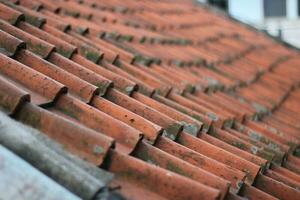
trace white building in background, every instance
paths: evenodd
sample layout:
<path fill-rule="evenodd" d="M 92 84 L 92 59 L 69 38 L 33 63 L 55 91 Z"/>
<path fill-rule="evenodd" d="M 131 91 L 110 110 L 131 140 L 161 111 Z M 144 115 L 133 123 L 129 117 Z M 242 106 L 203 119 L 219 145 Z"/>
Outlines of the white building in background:
<path fill-rule="evenodd" d="M 254 26 L 259 29 L 265 30 L 274 36 L 280 37 L 287 42 L 295 46 L 300 47 L 300 0 L 197 0 L 201 2 L 206 3 L 218 6 L 224 9 L 233 17 L 241 21 Z"/>

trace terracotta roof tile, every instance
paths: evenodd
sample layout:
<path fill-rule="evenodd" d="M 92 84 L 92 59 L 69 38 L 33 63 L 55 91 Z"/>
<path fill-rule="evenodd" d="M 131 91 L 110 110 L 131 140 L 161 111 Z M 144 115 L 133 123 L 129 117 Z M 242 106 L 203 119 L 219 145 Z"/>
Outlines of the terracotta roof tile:
<path fill-rule="evenodd" d="M 18 26 L 21 30 L 25 31 L 30 34 L 35 36 L 53 45 L 56 47 L 56 51 L 60 54 L 68 58 L 70 58 L 75 51 L 77 50 L 76 47 L 75 47 L 64 41 L 59 38 L 57 38 L 25 22 L 20 22 Z"/>
<path fill-rule="evenodd" d="M 247 184 L 245 184 L 241 192 L 242 195 L 246 198 L 250 199 L 265 200 L 263 199 L 270 200 L 277 200 L 279 199 L 275 197 L 264 192 L 263 192 L 260 190 L 254 187 Z"/>
<path fill-rule="evenodd" d="M 91 200 L 102 197 L 138 199 L 297 199 L 300 194 L 300 170 L 299 102 L 300 98 L 299 81 L 300 76 L 298 51 L 287 47 L 271 39 L 262 33 L 253 30 L 220 14 L 211 11 L 209 7 L 201 7 L 189 1 L 148 1 L 114 0 L 108 1 L 86 0 L 71 1 L 61 0 L 50 1 L 42 0 L 0 0 L 0 110 L 6 115 L 38 130 L 11 121 L 12 126 L 1 126 L 1 144 L 80 198 Z M 22 137 L 14 139 L 8 132 L 20 133 Z M 69 166 L 68 170 L 56 171 L 62 166 Z M 35 154 L 36 159 L 27 155 L 27 150 Z M 41 162 L 42 155 L 52 155 Z M 33 140 L 38 145 L 30 145 Z M 60 162 L 54 163 L 53 158 Z M 6 117 L 2 119 L 13 121 Z"/>
<path fill-rule="evenodd" d="M 111 87 L 113 83 L 109 80 L 105 78 L 98 74 L 97 74 L 90 70 L 64 57 L 59 54 L 55 53 L 54 53 L 49 56 L 48 61 L 49 61 L 54 64 L 66 71 L 73 74 L 81 79 L 86 81 L 95 86 L 98 88 L 98 92 L 96 94 L 104 95 L 109 87 Z"/>
<path fill-rule="evenodd" d="M 1 38 L 0 40 L 2 48 L 1 47 L 1 52 L 6 55 L 11 57 L 12 56 L 20 49 L 25 47 L 26 46 L 24 42 L 3 31 L 1 30 L 0 29 L 0 34 Z"/>
<path fill-rule="evenodd" d="M 4 78 L 0 76 L 0 81 L 1 93 L 0 98 L 1 96 L 0 102 L 1 100 L 1 111 L 9 115 L 10 115 L 14 114 L 21 105 L 26 101 L 30 101 L 30 95 L 25 91 L 17 87 L 9 81 Z"/>
<path fill-rule="evenodd" d="M 177 121 L 183 125 L 183 130 L 189 133 L 190 134 L 197 136 L 199 132 L 202 128 L 202 123 L 196 120 L 191 117 L 184 114 L 185 113 L 178 112 L 178 111 L 158 102 L 153 99 L 136 92 L 131 96 L 135 99 L 145 104 L 162 113 L 168 116 Z M 163 97 L 159 97 L 158 95 L 154 95 L 158 98 L 165 98 Z"/>
<path fill-rule="evenodd" d="M 124 195 L 130 198 L 138 198 L 145 192 L 139 193 L 139 188 L 144 188 L 144 190 L 152 192 L 157 195 L 155 198 L 164 197 L 162 198 L 183 199 L 187 198 L 190 199 L 217 199 L 220 194 L 217 190 L 196 182 L 192 180 L 178 175 L 174 173 L 160 168 L 153 165 L 149 165 L 142 161 L 138 159 L 127 156 L 113 151 L 109 161 L 107 169 L 115 173 L 116 177 L 117 185 L 123 182 L 128 183 L 134 183 L 132 190 L 124 186 Z M 137 193 L 132 191 L 137 190 Z M 153 193 L 150 197 L 154 198 L 153 197 Z M 194 172 L 198 172 L 195 169 Z"/>
<path fill-rule="evenodd" d="M 143 132 L 145 139 L 149 141 L 149 142 L 153 144 L 156 140 L 158 136 L 162 133 L 163 129 L 161 127 L 154 123 L 118 105 L 104 98 L 98 97 L 94 97 L 93 101 L 91 103 L 92 106 L 104 112 L 125 123 L 129 125 L 142 132 Z"/>
<path fill-rule="evenodd" d="M 256 181 L 255 186 L 265 192 L 280 199 L 291 199 L 295 198 L 295 199 L 299 198 L 299 194 L 300 195 L 299 191 L 291 187 L 286 185 L 282 182 L 279 182 L 273 179 L 263 175 L 259 175 Z M 268 187 L 264 187 L 267 183 Z"/>
<path fill-rule="evenodd" d="M 13 121 L 2 115 L 0 120 L 7 123 L 1 127 L 1 143 L 7 148 L 14 152 L 23 159 L 25 160 L 55 181 L 62 185 L 73 193 L 75 193 L 81 198 L 89 199 L 98 195 L 99 191 L 106 188 L 105 184 L 111 177 L 108 172 L 103 172 L 100 170 L 89 164 L 84 162 L 64 151 L 55 143 L 41 133 L 33 129 L 24 126 Z M 99 178 L 101 174 L 103 178 Z"/>
<path fill-rule="evenodd" d="M 260 170 L 260 167 L 248 161 L 238 157 L 233 154 L 222 149 L 207 142 L 203 140 L 192 137 L 190 135 L 186 134 L 182 134 L 180 138 L 178 139 L 180 144 L 182 144 L 187 147 L 214 159 L 227 165 L 234 168 L 246 173 L 247 177 L 246 181 L 251 184 Z M 238 160 L 240 161 L 237 165 L 236 161 Z"/>
<path fill-rule="evenodd" d="M 155 146 L 162 150 L 175 156 L 196 166 L 206 170 L 211 173 L 221 177 L 222 178 L 231 182 L 232 189 L 237 193 L 239 191 L 240 187 L 240 183 L 243 182 L 246 176 L 243 172 L 230 168 L 230 167 L 216 161 L 197 152 L 173 142 L 165 138 L 161 137 L 162 138 L 159 138 Z"/>
<path fill-rule="evenodd" d="M 51 63 L 47 61 L 42 59 L 28 50 L 23 50 L 25 51 L 19 51 L 15 58 L 15 59 L 31 68 L 44 74 L 64 84 L 68 87 L 70 93 L 75 96 L 79 97 L 82 100 L 89 103 L 95 94 L 99 94 L 99 91 L 97 87 L 89 83 L 82 79 L 81 79 L 69 72 L 64 70 L 58 66 Z"/>
<path fill-rule="evenodd" d="M 9 7 L 2 3 L 0 5 L 1 15 L 0 13 L 0 18 L 8 22 L 13 25 L 18 23 L 21 19 L 24 19 L 24 15 L 20 12 Z"/>
<path fill-rule="evenodd" d="M 180 123 L 166 115 L 157 111 L 157 110 L 153 109 L 145 104 L 141 103 L 136 100 L 125 95 L 118 91 L 114 90 L 109 90 L 106 96 L 110 101 L 111 101 L 123 107 L 128 109 L 137 114 L 153 122 L 164 128 L 164 130 L 163 134 L 170 138 L 170 139 L 175 140 L 177 136 L 181 131 L 184 127 Z"/>
<path fill-rule="evenodd" d="M 121 150 L 124 152 L 130 153 L 135 147 L 135 146 L 142 136 L 141 132 L 140 132 L 133 128 L 104 113 L 95 108 L 92 107 L 70 96 L 66 95 L 60 98 L 56 103 L 53 111 L 57 112 L 61 115 L 76 121 L 80 122 L 86 126 L 95 130 L 102 132 L 115 139 L 116 139 L 116 148 Z"/>
<path fill-rule="evenodd" d="M 50 54 L 50 53 L 54 51 L 55 47 L 47 42 L 42 40 L 27 33 L 7 23 L 6 21 L 0 20 L 0 29 L 8 33 L 25 42 L 26 42 L 26 45 L 29 50 L 35 53 L 43 58 L 47 58 Z"/>
<path fill-rule="evenodd" d="M 43 74 L 36 71 L 0 53 L 1 72 L 1 76 L 5 78 L 6 80 L 11 82 L 24 90 L 29 92 L 31 96 L 31 101 L 39 105 L 48 104 L 54 102 L 58 97 L 61 93 L 65 93 L 68 89 L 63 85 L 48 77 Z"/>
<path fill-rule="evenodd" d="M 74 123 L 71 121 L 45 110 L 31 104 L 25 104 L 16 115 L 16 119 L 37 129 L 48 135 L 49 137 L 63 145 L 66 149 L 84 159 L 97 165 L 100 165 L 105 157 L 107 152 L 109 148 L 113 146 L 114 141 L 110 138 L 106 136 Z"/>

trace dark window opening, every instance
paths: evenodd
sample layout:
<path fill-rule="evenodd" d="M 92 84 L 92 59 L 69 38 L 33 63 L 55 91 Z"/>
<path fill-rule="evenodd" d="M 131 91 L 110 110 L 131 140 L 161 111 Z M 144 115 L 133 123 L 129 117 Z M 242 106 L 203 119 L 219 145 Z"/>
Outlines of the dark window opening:
<path fill-rule="evenodd" d="M 282 17 L 286 16 L 286 0 L 265 0 L 264 3 L 264 11 L 265 17 Z"/>
<path fill-rule="evenodd" d="M 298 0 L 298 14 L 300 17 L 300 0 Z"/>
<path fill-rule="evenodd" d="M 228 1 L 226 0 L 208 0 L 208 3 L 214 6 L 216 6 L 224 10 L 227 10 L 228 8 Z"/>

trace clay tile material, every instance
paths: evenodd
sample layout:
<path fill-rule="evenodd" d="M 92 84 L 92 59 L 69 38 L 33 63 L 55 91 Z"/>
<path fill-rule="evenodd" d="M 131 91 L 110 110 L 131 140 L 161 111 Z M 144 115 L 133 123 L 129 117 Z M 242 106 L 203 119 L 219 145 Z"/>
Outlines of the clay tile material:
<path fill-rule="evenodd" d="M 134 82 L 121 75 L 112 72 L 106 69 L 102 66 L 99 63 L 98 65 L 77 54 L 76 54 L 72 56 L 72 60 L 77 63 L 96 73 L 105 77 L 110 80 L 114 83 L 114 87 L 118 89 L 126 94 L 131 95 L 133 91 L 137 90 L 138 89 L 138 85 Z"/>
<path fill-rule="evenodd" d="M 162 133 L 163 129 L 159 126 L 136 114 L 128 110 L 109 101 L 103 98 L 99 97 L 94 97 L 93 102 L 92 100 L 91 105 L 121 121 L 136 129 L 140 131 L 144 134 L 144 138 L 149 142 L 152 144 L 154 144 L 158 136 Z"/>
<path fill-rule="evenodd" d="M 25 31 L 30 34 L 35 36 L 55 46 L 58 53 L 68 58 L 69 58 L 77 51 L 77 47 L 73 46 L 59 38 L 53 36 L 44 31 L 33 26 L 25 22 L 20 22 L 18 25 L 18 26 L 21 30 Z"/>
<path fill-rule="evenodd" d="M 55 13 L 59 12 L 60 8 L 57 4 L 49 2 L 50 1 L 44 0 L 36 0 L 41 3 L 42 3 L 42 6 L 46 9 L 54 13 Z"/>
<path fill-rule="evenodd" d="M 157 89 L 158 93 L 164 96 L 166 96 L 170 93 L 172 88 L 169 86 L 165 84 L 155 77 L 151 75 L 132 65 L 124 62 L 123 62 L 118 66 L 144 82 L 154 88 Z"/>
<path fill-rule="evenodd" d="M 26 91 L 28 91 L 31 97 L 31 101 L 36 104 L 40 105 L 52 103 L 57 99 L 59 95 L 66 92 L 67 88 L 61 84 L 50 78 L 22 64 L 13 60 L 6 56 L 0 53 L 0 61 L 1 65 L 0 69 L 1 69 L 0 73 L 4 76 L 10 80 L 14 82 L 14 84 Z"/>
<path fill-rule="evenodd" d="M 26 44 L 22 41 L 1 30 L 0 31 L 0 52 L 6 55 L 11 57 L 15 55 L 15 54 L 19 49 L 27 47 L 26 46 Z"/>
<path fill-rule="evenodd" d="M 98 88 L 95 86 L 83 80 L 51 63 L 43 59 L 27 50 L 23 50 L 18 53 L 15 57 L 16 60 L 41 73 L 42 73 L 67 86 L 69 90 L 69 93 L 87 103 L 89 103 L 95 95 L 99 93 Z"/>
<path fill-rule="evenodd" d="M 283 137 L 279 135 L 281 134 L 276 134 L 276 130 L 272 131 L 270 128 L 269 130 L 264 128 L 260 127 L 260 125 L 255 123 L 256 122 L 249 122 L 244 126 L 240 124 L 237 123 L 236 126 L 239 131 L 240 129 L 242 133 L 246 134 L 251 138 L 255 139 L 262 142 L 263 143 L 273 147 L 274 148 L 281 151 L 285 152 L 289 152 L 292 148 L 292 144 L 287 143 L 286 140 L 288 139 L 279 139 Z M 248 126 L 249 123 L 249 128 Z"/>
<path fill-rule="evenodd" d="M 84 42 L 89 45 L 98 49 L 104 53 L 103 55 L 103 59 L 108 62 L 110 63 L 114 63 L 118 60 L 119 56 L 118 53 L 115 52 L 107 48 L 100 45 L 96 42 L 94 42 L 85 37 L 73 32 L 74 31 L 69 31 L 68 33 L 75 38 L 76 38 Z"/>
<path fill-rule="evenodd" d="M 194 4 L 191 0 L 138 1 L 126 0 L 78 0 L 74 1 L 60 0 L 0 0 L 0 109 L 10 116 L 39 130 L 19 125 L 7 129 L 6 123 L 1 127 L 0 142 L 7 145 L 17 154 L 57 182 L 81 198 L 90 200 L 105 197 L 118 197 L 118 193 L 129 199 L 137 200 L 168 199 L 224 199 L 228 200 L 259 199 L 299 199 L 300 163 L 299 108 L 300 95 L 299 82 L 299 52 L 224 16 L 216 14 L 209 7 Z M 43 156 L 37 149 L 43 152 L 54 152 L 53 156 L 45 161 L 33 162 L 33 158 Z M 9 134 L 7 130 L 19 131 L 18 127 L 24 127 L 24 138 L 14 138 L 17 132 Z M 101 168 L 116 174 L 108 189 L 106 185 L 110 179 Z M 94 188 L 96 179 L 102 181 L 100 189 L 95 196 Z M 27 145 L 26 136 L 29 142 L 33 137 L 39 141 L 37 146 Z M 63 165 L 53 165 L 53 159 L 60 161 Z M 59 167 L 59 175 L 51 173 Z M 82 185 L 87 193 L 79 192 Z M 48 170 L 41 169 L 45 162 Z M 75 181 L 66 181 L 69 176 Z M 35 155 L 29 157 L 28 150 Z M 77 166 L 72 166 L 64 158 Z M 77 179 L 82 176 L 88 179 Z"/>
<path fill-rule="evenodd" d="M 50 53 L 54 51 L 55 47 L 54 46 L 50 44 L 19 29 L 13 26 L 2 20 L 0 20 L 0 29 L 12 35 L 25 42 L 28 49 L 35 53 L 43 58 L 47 58 L 50 54 Z"/>
<path fill-rule="evenodd" d="M 24 15 L 20 12 L 13 9 L 7 6 L 2 3 L 0 3 L 0 19 L 4 20 L 13 25 L 17 24 L 19 21 L 24 19 Z"/>
<path fill-rule="evenodd" d="M 77 47 L 78 47 L 78 53 L 86 58 L 91 61 L 95 63 L 99 63 L 103 56 L 103 52 L 102 52 L 90 45 L 86 43 L 59 30 L 58 29 L 48 25 L 48 23 L 44 25 L 43 24 L 42 28 L 44 31 L 71 44 Z"/>
<path fill-rule="evenodd" d="M 265 173 L 265 175 L 273 179 L 283 183 L 297 190 L 300 186 L 300 184 L 298 182 L 284 176 L 278 173 L 271 170 L 267 170 Z"/>
<path fill-rule="evenodd" d="M 209 143 L 222 148 L 223 149 L 249 161 L 264 168 L 266 168 L 268 163 L 268 161 L 258 156 L 251 154 L 236 147 L 220 140 L 207 134 L 202 134 L 198 137 Z"/>
<path fill-rule="evenodd" d="M 183 160 L 187 162 L 203 169 L 222 178 L 231 182 L 231 187 L 235 194 L 236 193 L 238 192 L 245 178 L 245 173 L 242 172 L 238 170 L 233 169 L 228 166 L 210 158 L 192 150 L 185 147 L 166 138 L 162 137 L 160 137 L 156 143 L 155 146 L 164 151 Z"/>
<path fill-rule="evenodd" d="M 178 138 L 178 142 L 184 146 L 185 146 L 195 151 L 205 155 L 209 157 L 211 157 L 227 165 L 246 173 L 246 182 L 250 184 L 252 184 L 260 171 L 260 166 L 258 166 L 246 160 L 239 157 L 220 148 L 216 146 L 210 144 L 200 139 L 194 137 L 188 134 L 180 134 L 182 135 Z M 239 163 L 236 163 L 235 160 L 239 160 Z"/>
<path fill-rule="evenodd" d="M 66 58 L 54 52 L 55 53 L 52 53 L 48 59 L 50 62 L 69 72 L 82 79 L 94 85 L 99 88 L 99 94 L 102 96 L 107 92 L 108 88 L 112 87 L 113 83 L 109 80 L 102 76 L 80 65 L 73 61 Z"/>
<path fill-rule="evenodd" d="M 112 50 L 112 51 L 117 53 L 118 55 L 119 53 L 120 58 L 125 61 L 129 63 L 132 62 L 133 58 L 133 56 L 129 53 L 128 52 L 123 50 L 124 49 L 118 48 L 119 47 L 113 45 L 108 42 L 101 39 L 97 38 L 87 35 L 88 38 L 93 42 L 94 42 L 99 45 L 103 47 L 101 48 L 106 48 Z"/>
<path fill-rule="evenodd" d="M 163 98 L 159 95 L 153 95 L 153 98 L 158 101 L 181 112 L 189 116 L 203 124 L 202 129 L 202 131 L 207 132 L 211 129 L 213 122 L 212 120 L 202 114 L 184 106 L 167 98 Z"/>
<path fill-rule="evenodd" d="M 39 28 L 40 27 L 44 24 L 46 23 L 46 18 L 42 16 L 38 13 L 27 8 L 22 6 L 17 6 L 13 5 L 12 7 L 17 10 L 23 13 L 25 17 L 25 21 L 30 24 L 34 26 Z M 42 7 L 37 7 L 37 9 L 41 8 Z"/>
<path fill-rule="evenodd" d="M 61 117 L 43 109 L 28 103 L 21 108 L 19 112 L 15 116 L 17 120 L 29 125 L 41 131 L 47 135 L 54 140 L 63 145 L 65 149 L 85 160 L 86 160 L 96 165 L 101 165 L 108 151 L 113 145 L 113 140 L 110 138 L 100 133 L 84 127 L 80 125 L 68 120 Z"/>
<path fill-rule="evenodd" d="M 138 79 L 132 75 L 121 69 L 113 65 L 106 62 L 102 62 L 103 66 L 104 67 L 109 70 L 126 78 L 127 78 L 132 81 L 138 84 L 138 91 L 148 96 L 152 96 L 155 92 L 155 88 L 152 87 L 142 81 L 143 80 Z"/>
<path fill-rule="evenodd" d="M 184 131 L 196 136 L 197 136 L 201 129 L 203 124 L 200 122 L 173 109 L 157 101 L 139 93 L 133 93 L 132 97 L 141 102 L 153 108 L 162 113 L 181 123 L 184 127 Z M 163 97 L 157 97 L 160 98 L 165 98 Z"/>
<path fill-rule="evenodd" d="M 175 140 L 183 128 L 181 124 L 167 116 L 168 115 L 163 114 L 152 108 L 134 99 L 129 97 L 118 91 L 111 89 L 113 90 L 109 90 L 105 96 L 107 99 L 125 108 L 130 110 L 135 113 L 153 122 L 164 128 L 163 135 L 164 135 L 173 140 Z"/>
<path fill-rule="evenodd" d="M 0 76 L 0 105 L 1 111 L 9 115 L 11 115 L 15 113 L 26 101 L 30 101 L 30 97 L 28 93 L 16 87 L 16 86 Z"/>
<path fill-rule="evenodd" d="M 300 175 L 297 174 L 283 167 L 273 165 L 269 168 L 273 170 L 272 171 L 276 172 L 281 175 L 285 177 L 295 181 L 299 183 L 300 181 Z"/>
<path fill-rule="evenodd" d="M 71 25 L 63 21 L 60 21 L 54 18 L 48 17 L 50 16 L 45 16 L 44 14 L 40 14 L 45 17 L 47 21 L 47 23 L 42 26 L 43 30 L 45 30 L 44 26 L 50 26 L 59 30 L 63 32 L 67 32 L 67 31 L 71 30 Z M 48 32 L 48 30 L 45 31 Z M 49 32 L 50 34 L 50 31 Z"/>
<path fill-rule="evenodd" d="M 75 194 L 84 199 L 92 199 L 101 189 L 105 189 L 104 183 L 99 179 L 92 176 L 86 171 L 73 162 L 72 162 L 61 153 L 60 154 L 56 151 L 52 149 L 55 146 L 49 144 L 49 139 L 45 137 L 40 133 L 21 124 L 18 124 L 5 116 L 1 115 L 1 121 L 5 121 L 5 126 L 2 126 L 0 136 L 1 144 L 8 148 L 45 174 Z"/>
<path fill-rule="evenodd" d="M 198 182 L 220 190 L 221 195 L 221 199 L 223 199 L 225 195 L 228 191 L 230 183 L 221 178 L 207 172 L 188 163 L 169 154 L 164 152 L 157 148 L 145 143 L 140 143 L 137 147 L 133 154 L 135 156 L 143 160 L 148 162 L 159 166 L 168 170 L 176 173 L 190 178 Z"/>
<path fill-rule="evenodd" d="M 19 3 L 20 5 L 30 9 L 33 10 L 37 11 L 42 8 L 43 5 L 41 5 L 43 4 L 37 1 L 25 0 L 19 0 Z"/>
<path fill-rule="evenodd" d="M 118 120 L 74 98 L 67 95 L 64 95 L 58 99 L 53 110 L 55 112 L 60 115 L 77 122 L 79 122 L 88 127 L 97 131 L 101 132 L 106 135 L 115 139 L 116 143 L 116 150 L 123 152 L 128 154 L 132 152 L 137 144 L 142 138 L 142 133 Z"/>
<path fill-rule="evenodd" d="M 240 133 L 240 132 L 230 129 L 224 129 L 233 135 L 253 145 L 251 148 L 252 148 L 252 153 L 261 157 L 269 161 L 270 162 L 272 161 L 277 163 L 281 163 L 283 158 L 285 155 L 285 153 L 277 150 L 272 149 L 268 147 L 260 142 L 258 142 L 241 134 Z"/>
<path fill-rule="evenodd" d="M 222 119 L 213 112 L 205 107 L 199 104 L 195 103 L 192 101 L 186 98 L 172 92 L 168 95 L 168 99 L 169 98 L 174 101 L 191 109 L 201 113 L 206 116 L 210 118 L 210 119 L 214 121 L 216 126 L 221 127 L 223 126 L 224 120 Z"/>
<path fill-rule="evenodd" d="M 134 185 L 135 189 L 137 187 L 146 188 L 147 193 L 154 192 L 157 198 L 185 199 L 219 199 L 220 194 L 218 190 L 209 187 L 202 184 L 196 182 L 192 180 L 181 176 L 174 173 L 146 163 L 137 159 L 121 154 L 117 152 L 113 151 L 107 164 L 106 168 L 110 171 L 115 173 L 117 178 L 121 184 L 125 182 L 125 186 L 124 190 L 126 190 L 126 183 L 130 183 Z M 132 189 L 124 193 L 126 197 L 135 199 L 144 198 L 144 196 L 137 196 L 140 190 Z M 118 181 L 112 186 L 119 186 Z"/>
<path fill-rule="evenodd" d="M 268 159 L 268 163 L 273 160 L 274 155 L 273 153 L 263 152 L 265 151 L 260 152 L 260 148 L 251 143 L 249 138 L 249 142 L 246 138 L 241 139 L 238 135 L 231 134 L 230 132 L 223 130 L 219 129 L 215 129 L 214 132 L 211 133 L 211 135 L 223 141 L 236 147 L 240 149 L 248 152 L 254 155 L 259 155 L 260 156 L 265 155 Z M 262 153 L 262 155 L 260 155 L 258 154 Z"/>
<path fill-rule="evenodd" d="M 279 182 L 273 179 L 266 176 L 260 174 L 257 178 L 257 179 L 255 183 L 255 187 L 279 199 L 287 200 L 294 199 L 296 199 L 295 200 L 300 198 L 300 194 L 299 190 L 297 190 L 289 186 L 288 186 L 281 182 Z"/>
<path fill-rule="evenodd" d="M 242 189 L 240 193 L 243 197 L 244 197 L 251 200 L 277 200 L 279 199 L 262 191 L 250 185 L 246 184 L 245 184 Z"/>

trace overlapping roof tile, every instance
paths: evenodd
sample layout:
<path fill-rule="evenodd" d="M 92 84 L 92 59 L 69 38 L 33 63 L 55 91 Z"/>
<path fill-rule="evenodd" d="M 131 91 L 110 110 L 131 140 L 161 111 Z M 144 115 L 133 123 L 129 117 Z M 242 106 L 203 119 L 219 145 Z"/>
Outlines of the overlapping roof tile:
<path fill-rule="evenodd" d="M 5 187 L 9 194 L 0 192 L 0 197 L 6 199 L 13 196 L 19 199 L 84 199 L 88 200 L 105 199 L 212 199 L 300 199 L 300 123 L 299 52 L 278 42 L 267 36 L 206 7 L 196 5 L 193 1 L 165 0 L 159 1 L 143 0 L 139 1 L 125 0 L 100 1 L 96 0 L 0 0 L 0 156 L 6 167 L 0 170 L 0 186 L 8 179 L 20 189 Z M 35 185 L 35 189 L 21 194 L 28 182 Z M 19 170 L 16 166 L 24 166 Z"/>

